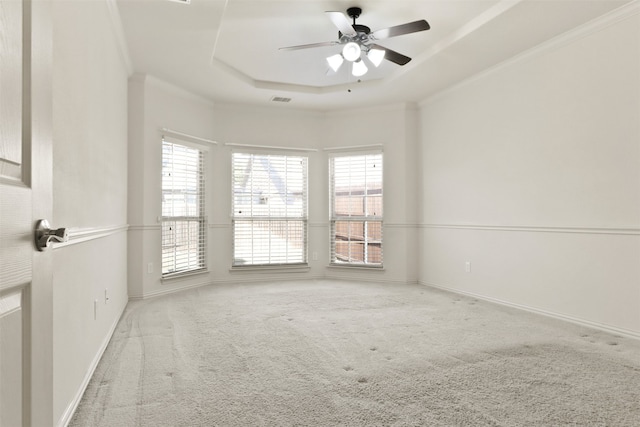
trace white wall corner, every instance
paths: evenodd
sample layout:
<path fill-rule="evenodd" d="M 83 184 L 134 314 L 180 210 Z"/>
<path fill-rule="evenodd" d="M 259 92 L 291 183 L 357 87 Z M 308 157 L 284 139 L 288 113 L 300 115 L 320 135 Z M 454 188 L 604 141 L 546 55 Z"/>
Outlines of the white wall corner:
<path fill-rule="evenodd" d="M 134 72 L 134 68 L 130 56 L 123 25 L 122 22 L 120 13 L 117 5 L 116 0 L 105 0 L 109 11 L 111 25 L 112 27 L 120 55 L 128 75 L 131 76 Z"/>
<path fill-rule="evenodd" d="M 148 85 L 159 89 L 167 93 L 188 101 L 192 101 L 199 102 L 210 108 L 214 107 L 214 102 L 210 99 L 195 93 L 189 91 L 177 85 L 157 77 L 153 75 L 147 74 L 144 80 Z"/>

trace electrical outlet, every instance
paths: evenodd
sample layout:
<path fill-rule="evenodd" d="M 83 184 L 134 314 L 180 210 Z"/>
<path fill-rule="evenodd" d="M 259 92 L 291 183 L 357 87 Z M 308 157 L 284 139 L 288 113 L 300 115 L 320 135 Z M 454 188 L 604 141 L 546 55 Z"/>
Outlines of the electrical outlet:
<path fill-rule="evenodd" d="M 147 272 L 148 274 L 152 274 L 153 272 L 153 263 L 151 262 L 149 262 L 147 266 Z"/>
<path fill-rule="evenodd" d="M 465 264 L 465 271 L 468 273 L 472 272 L 471 271 L 471 265 L 470 261 L 466 261 Z"/>

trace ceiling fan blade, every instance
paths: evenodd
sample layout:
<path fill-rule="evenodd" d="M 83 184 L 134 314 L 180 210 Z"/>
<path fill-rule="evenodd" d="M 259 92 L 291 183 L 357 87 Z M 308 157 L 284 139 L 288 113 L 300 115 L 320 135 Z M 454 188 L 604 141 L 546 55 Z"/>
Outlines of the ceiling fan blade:
<path fill-rule="evenodd" d="M 328 41 L 330 42 L 325 42 L 309 44 L 284 47 L 279 48 L 279 50 L 297 50 L 311 48 L 321 47 L 328 46 L 332 46 L 340 43 L 337 41 Z"/>
<path fill-rule="evenodd" d="M 372 48 L 383 50 L 385 51 L 385 56 L 384 58 L 390 61 L 402 66 L 408 63 L 411 59 L 411 58 L 392 50 L 376 44 L 373 44 L 369 46 Z"/>
<path fill-rule="evenodd" d="M 332 11 L 328 11 L 324 13 L 326 13 L 335 26 L 339 29 L 342 34 L 346 35 L 353 36 L 357 35 L 357 33 L 354 29 L 351 23 L 345 14 L 341 12 Z"/>
<path fill-rule="evenodd" d="M 370 38 L 373 40 L 379 40 L 402 35 L 422 31 L 429 30 L 430 26 L 426 20 L 420 20 L 384 29 L 378 30 L 370 34 Z"/>

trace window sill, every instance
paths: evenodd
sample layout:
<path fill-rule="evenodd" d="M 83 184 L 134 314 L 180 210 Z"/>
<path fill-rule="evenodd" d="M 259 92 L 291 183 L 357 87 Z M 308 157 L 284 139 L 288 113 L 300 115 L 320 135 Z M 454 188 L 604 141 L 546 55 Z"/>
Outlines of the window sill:
<path fill-rule="evenodd" d="M 231 272 L 266 272 L 264 271 L 275 272 L 289 273 L 300 272 L 306 272 L 310 271 L 310 266 L 307 264 L 297 264 L 295 265 L 257 265 L 237 266 L 233 266 L 228 270 Z"/>
<path fill-rule="evenodd" d="M 161 282 L 165 282 L 192 277 L 193 276 L 198 276 L 207 274 L 210 272 L 206 269 L 199 269 L 201 270 L 182 272 L 174 273 L 161 277 Z"/>
<path fill-rule="evenodd" d="M 326 266 L 326 268 L 339 269 L 354 269 L 358 270 L 377 271 L 385 271 L 383 264 L 379 266 L 375 265 L 351 264 L 352 265 L 347 264 L 341 265 L 343 264 L 330 264 Z"/>

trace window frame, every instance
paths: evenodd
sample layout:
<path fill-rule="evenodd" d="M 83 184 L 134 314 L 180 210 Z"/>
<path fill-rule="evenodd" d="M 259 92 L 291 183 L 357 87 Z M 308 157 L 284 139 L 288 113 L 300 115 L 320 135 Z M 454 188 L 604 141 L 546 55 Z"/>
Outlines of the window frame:
<path fill-rule="evenodd" d="M 160 271 L 162 280 L 208 272 L 208 258 L 207 231 L 208 225 L 206 213 L 206 160 L 208 153 L 207 147 L 180 139 L 163 135 L 161 147 L 161 211 L 160 222 L 161 254 Z M 198 156 L 197 165 L 189 164 L 197 167 L 196 177 L 197 187 L 194 192 L 187 188 L 182 188 L 183 194 L 197 198 L 196 215 L 167 215 L 164 207 L 165 196 L 179 194 L 175 189 L 169 190 L 164 189 L 165 171 L 165 145 L 178 146 L 185 150 L 196 151 Z M 196 266 L 192 265 L 192 261 L 188 260 L 186 268 L 175 268 L 177 252 L 173 250 L 174 263 L 174 269 L 165 271 L 165 248 L 167 239 L 176 239 L 175 234 L 171 236 L 166 235 L 165 224 L 179 222 L 197 223 L 197 236 L 195 240 L 196 247 Z M 194 243 L 193 239 L 188 238 L 187 244 Z M 176 163 L 172 155 L 172 162 Z"/>
<path fill-rule="evenodd" d="M 308 267 L 308 240 L 309 218 L 308 202 L 309 156 L 305 153 L 291 150 L 291 152 L 277 150 L 243 148 L 231 150 L 231 231 L 232 243 L 231 270 L 271 269 L 278 268 L 293 269 L 303 267 Z M 251 215 L 237 213 L 236 196 L 239 194 L 235 188 L 236 182 L 235 176 L 236 164 L 235 156 L 249 156 L 253 159 L 263 157 L 285 158 L 281 160 L 286 164 L 288 158 L 301 159 L 302 163 L 301 196 L 302 202 L 301 206 L 302 210 L 301 215 L 254 215 L 251 208 Z M 284 223 L 288 233 L 289 222 L 301 222 L 301 247 L 300 260 L 294 260 L 290 262 L 238 262 L 238 251 L 239 243 L 236 238 L 237 224 L 244 222 L 248 223 L 261 222 L 269 222 L 268 238 L 271 246 L 271 226 Z M 272 254 L 270 245 L 266 257 L 270 259 L 277 257 L 277 253 Z M 249 196 L 251 201 L 259 194 L 252 191 Z M 269 204 L 272 194 L 266 198 L 265 204 Z M 251 250 L 251 259 L 254 259 L 254 250 Z M 252 201 L 249 205 L 253 208 L 254 204 Z M 285 182 L 285 189 L 289 187 Z M 289 243 L 287 240 L 287 252 Z"/>
<path fill-rule="evenodd" d="M 329 201 L 330 267 L 360 268 L 371 269 L 384 269 L 384 239 L 383 235 L 384 223 L 384 156 L 383 151 L 378 149 L 354 152 L 338 152 L 329 154 Z M 335 160 L 339 158 L 355 158 L 362 157 L 366 163 L 367 156 L 379 156 L 379 161 L 381 168 L 379 175 L 380 183 L 379 194 L 381 199 L 380 204 L 382 214 L 371 215 L 368 211 L 368 181 L 366 181 L 362 197 L 363 215 L 342 215 L 336 212 L 336 199 L 338 195 L 336 191 L 336 181 Z M 336 242 L 337 226 L 340 222 L 349 224 L 362 223 L 362 242 L 363 246 L 362 261 L 351 260 L 343 261 L 337 261 L 337 255 Z M 379 244 L 380 262 L 371 262 L 368 253 L 369 246 Z M 370 223 L 379 223 L 379 239 L 369 240 L 368 232 Z M 349 238 L 347 242 L 351 243 L 351 230 L 349 230 Z M 350 187 L 349 194 L 353 191 Z"/>

